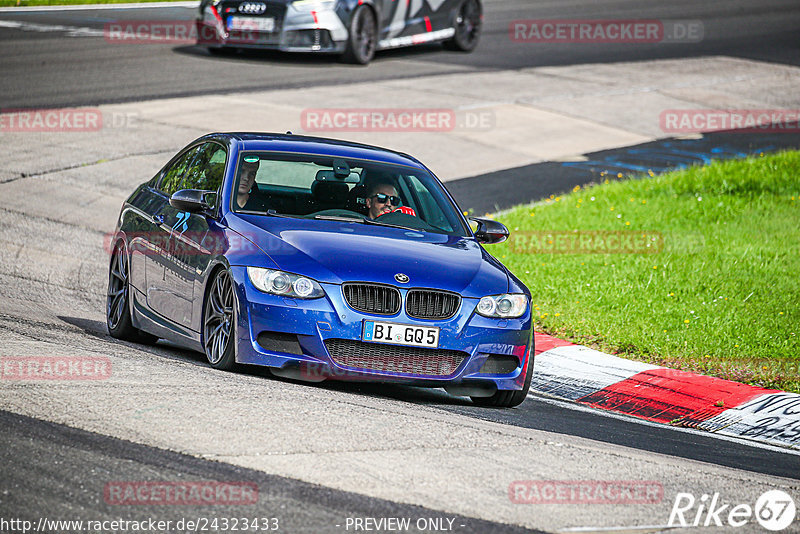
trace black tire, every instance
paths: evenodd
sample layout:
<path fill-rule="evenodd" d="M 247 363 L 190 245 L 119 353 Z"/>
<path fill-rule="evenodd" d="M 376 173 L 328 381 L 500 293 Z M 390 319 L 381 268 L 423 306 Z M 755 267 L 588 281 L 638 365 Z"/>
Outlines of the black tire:
<path fill-rule="evenodd" d="M 454 36 L 449 40 L 444 42 L 443 45 L 446 49 L 464 52 L 471 52 L 476 48 L 479 41 L 482 29 L 482 9 L 479 0 L 463 0 L 456 13 L 456 17 L 453 26 L 455 30 Z"/>
<path fill-rule="evenodd" d="M 235 291 L 230 273 L 227 269 L 220 269 L 212 277 L 204 306 L 203 327 L 203 344 L 206 356 L 211 366 L 221 370 L 233 370 L 235 366 L 236 320 L 236 302 Z"/>
<path fill-rule="evenodd" d="M 348 63 L 366 65 L 373 59 L 377 47 L 378 37 L 378 29 L 376 17 L 374 11 L 366 5 L 361 5 L 354 12 L 351 18 L 348 35 L 347 46 L 342 58 L 344 62 Z"/>
<path fill-rule="evenodd" d="M 522 390 L 499 390 L 489 397 L 471 397 L 473 403 L 479 406 L 509 408 L 517 406 L 523 402 L 527 396 L 529 391 L 533 373 L 534 361 L 533 350 L 531 350 L 527 364 L 525 379 Z"/>
<path fill-rule="evenodd" d="M 123 242 L 119 241 L 113 251 L 109 268 L 109 282 L 107 292 L 106 314 L 108 331 L 111 336 L 118 339 L 135 342 L 149 344 L 155 343 L 158 339 L 157 337 L 141 331 L 133 326 L 131 319 L 129 297 L 130 299 L 129 265 L 127 252 Z"/>

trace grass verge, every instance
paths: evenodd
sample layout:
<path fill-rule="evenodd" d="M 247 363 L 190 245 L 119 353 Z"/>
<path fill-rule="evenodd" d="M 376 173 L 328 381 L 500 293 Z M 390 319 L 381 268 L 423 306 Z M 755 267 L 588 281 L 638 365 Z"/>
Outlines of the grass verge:
<path fill-rule="evenodd" d="M 490 249 L 531 288 L 537 330 L 633 359 L 738 381 L 800 393 L 800 162 L 800 152 L 786 152 L 692 168 L 649 178 L 601 183 L 532 205 L 519 207 L 497 217 L 513 231 L 510 240 Z"/>

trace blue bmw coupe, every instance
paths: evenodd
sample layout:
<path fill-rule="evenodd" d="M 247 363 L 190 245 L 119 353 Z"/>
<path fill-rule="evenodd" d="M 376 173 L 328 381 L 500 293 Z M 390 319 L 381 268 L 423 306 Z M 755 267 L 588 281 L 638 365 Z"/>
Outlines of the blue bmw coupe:
<path fill-rule="evenodd" d="M 149 343 L 161 338 L 204 352 L 213 368 L 229 370 L 240 364 L 267 366 L 277 376 L 309 381 L 330 379 L 395 383 L 444 388 L 451 394 L 471 397 L 476 405 L 512 407 L 521 403 L 527 395 L 534 367 L 530 290 L 482 246 L 507 239 L 508 230 L 496 221 L 473 218 L 470 224 L 440 181 L 422 163 L 408 155 L 367 145 L 287 134 L 217 133 L 198 138 L 177 154 L 154 177 L 139 186 L 123 204 L 112 240 L 106 313 L 109 333 L 116 338 Z"/>

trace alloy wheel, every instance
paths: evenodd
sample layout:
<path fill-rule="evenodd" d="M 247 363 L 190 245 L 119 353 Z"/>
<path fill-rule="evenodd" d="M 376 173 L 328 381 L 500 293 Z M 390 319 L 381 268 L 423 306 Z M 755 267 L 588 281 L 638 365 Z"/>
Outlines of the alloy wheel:
<path fill-rule="evenodd" d="M 462 5 L 456 20 L 456 30 L 460 41 L 466 45 L 471 45 L 478 37 L 481 24 L 480 16 L 480 11 L 476 0 L 466 0 Z"/>
<path fill-rule="evenodd" d="M 116 329 L 119 325 L 128 304 L 128 273 L 127 256 L 122 245 L 117 245 L 113 254 L 111 266 L 109 272 L 109 281 L 107 295 L 107 322 L 110 329 Z"/>
<path fill-rule="evenodd" d="M 357 39 L 357 46 L 359 54 L 362 58 L 371 58 L 374 53 L 376 44 L 375 21 L 371 10 L 367 8 L 360 10 L 356 28 Z"/>
<path fill-rule="evenodd" d="M 226 269 L 218 273 L 210 290 L 206 304 L 204 327 L 204 341 L 207 358 L 212 365 L 220 364 L 225 357 L 231 340 L 231 334 L 234 329 L 234 297 L 230 274 Z"/>

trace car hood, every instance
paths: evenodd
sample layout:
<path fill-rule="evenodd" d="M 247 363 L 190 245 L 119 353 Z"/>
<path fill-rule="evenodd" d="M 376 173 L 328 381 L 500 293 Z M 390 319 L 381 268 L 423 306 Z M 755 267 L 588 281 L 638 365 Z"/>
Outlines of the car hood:
<path fill-rule="evenodd" d="M 458 292 L 467 298 L 508 292 L 509 282 L 507 270 L 473 239 L 412 230 L 343 222 L 280 218 L 240 214 L 235 229 L 267 254 L 279 269 L 311 277 L 320 282 L 339 284 L 352 281 L 365 281 L 404 287 L 420 287 L 435 288 Z M 407 275 L 410 280 L 404 284 L 398 283 L 394 276 L 400 273 Z"/>

